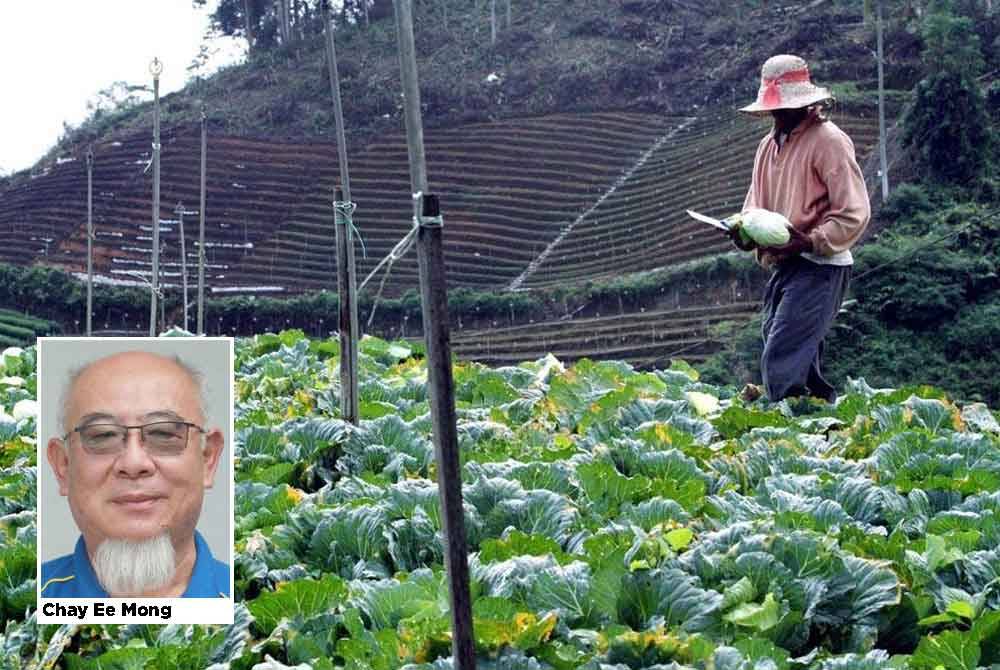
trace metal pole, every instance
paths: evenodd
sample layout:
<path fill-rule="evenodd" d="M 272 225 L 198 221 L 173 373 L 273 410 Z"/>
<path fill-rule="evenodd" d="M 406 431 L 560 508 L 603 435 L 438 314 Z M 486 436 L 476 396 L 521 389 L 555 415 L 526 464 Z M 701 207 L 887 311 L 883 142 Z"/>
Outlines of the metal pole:
<path fill-rule="evenodd" d="M 410 0 L 394 0 L 402 79 L 411 181 L 416 219 L 420 223 L 417 239 L 424 333 L 427 352 L 428 384 L 446 550 L 445 559 L 451 602 L 453 663 L 456 670 L 473 670 L 476 666 L 471 609 L 471 601 L 458 446 L 447 305 L 447 291 L 442 245 L 442 228 L 437 198 L 426 194 L 427 184 L 414 39 Z"/>
<path fill-rule="evenodd" d="M 153 174 L 152 235 L 151 302 L 149 336 L 156 336 L 157 308 L 157 293 L 159 286 L 159 242 L 160 220 L 160 127 L 159 104 L 159 77 L 163 70 L 162 63 L 155 57 L 150 66 L 150 71 L 154 79 L 154 135 L 152 147 Z"/>
<path fill-rule="evenodd" d="M 329 76 L 334 105 L 341 186 L 335 189 L 335 223 L 337 254 L 339 306 L 340 375 L 341 387 L 341 410 L 343 420 L 356 425 L 359 421 L 358 354 L 359 327 L 356 288 L 356 266 L 354 249 L 352 216 L 353 210 L 350 183 L 345 128 L 334 38 L 334 26 L 327 7 L 323 6 L 326 16 L 325 26 Z"/>
<path fill-rule="evenodd" d="M 207 134 L 207 126 L 205 108 L 203 103 L 201 117 L 201 167 L 200 190 L 199 223 L 198 257 L 197 322 L 197 334 L 205 336 L 204 319 L 204 273 L 206 256 L 205 255 L 205 236 L 206 184 Z"/>
<path fill-rule="evenodd" d="M 183 323 L 183 329 L 188 332 L 188 281 L 187 276 L 186 253 L 184 222 L 184 209 L 183 204 L 179 202 L 175 210 L 178 216 L 182 278 Z"/>
<path fill-rule="evenodd" d="M 88 185 L 87 190 L 87 289 L 86 312 L 86 337 L 92 336 L 93 287 L 93 251 L 92 247 L 93 237 L 92 195 L 93 185 L 92 181 L 93 153 L 92 147 L 89 147 L 86 156 Z"/>
<path fill-rule="evenodd" d="M 882 0 L 876 0 L 877 9 L 876 20 L 877 44 L 878 96 L 879 120 L 879 144 L 882 202 L 887 202 L 889 195 L 885 119 L 884 100 L 883 51 L 883 31 Z"/>

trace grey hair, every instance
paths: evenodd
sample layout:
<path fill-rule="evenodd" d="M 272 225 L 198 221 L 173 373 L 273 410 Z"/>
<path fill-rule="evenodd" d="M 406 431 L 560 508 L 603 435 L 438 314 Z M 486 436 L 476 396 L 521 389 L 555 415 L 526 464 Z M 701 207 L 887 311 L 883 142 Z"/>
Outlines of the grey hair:
<path fill-rule="evenodd" d="M 188 364 L 179 355 L 175 354 L 171 356 L 164 356 L 180 367 L 194 383 L 198 391 L 198 405 L 203 421 L 208 421 L 209 401 L 209 395 L 205 375 L 199 370 Z M 71 391 L 82 374 L 93 365 L 108 357 L 103 357 L 85 364 L 71 371 L 68 379 L 68 383 L 63 387 L 58 408 L 57 419 L 58 423 L 62 428 L 64 434 L 72 429 L 67 424 L 67 409 Z"/>

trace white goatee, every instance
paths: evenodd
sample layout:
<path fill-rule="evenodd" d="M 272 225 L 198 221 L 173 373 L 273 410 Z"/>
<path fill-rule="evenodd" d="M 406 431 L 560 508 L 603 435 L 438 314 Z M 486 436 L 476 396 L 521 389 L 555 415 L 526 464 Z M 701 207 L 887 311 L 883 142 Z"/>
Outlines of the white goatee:
<path fill-rule="evenodd" d="M 94 571 L 100 583 L 109 594 L 114 597 L 137 595 L 164 587 L 169 584 L 175 574 L 175 550 L 167 532 L 155 537 L 144 540 L 107 539 L 99 545 L 92 559 Z"/>

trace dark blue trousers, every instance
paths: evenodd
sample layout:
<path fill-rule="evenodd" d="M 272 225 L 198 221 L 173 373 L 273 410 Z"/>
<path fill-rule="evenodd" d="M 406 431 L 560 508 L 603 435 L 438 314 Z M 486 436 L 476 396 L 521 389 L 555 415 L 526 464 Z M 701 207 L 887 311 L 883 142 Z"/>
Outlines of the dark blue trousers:
<path fill-rule="evenodd" d="M 774 402 L 790 396 L 809 395 L 833 402 L 836 398 L 835 388 L 822 376 L 820 365 L 824 339 L 832 326 L 850 282 L 851 266 L 822 265 L 797 256 L 778 264 L 766 286 L 764 299 L 762 333 L 764 344 L 761 367 L 764 386 L 769 398 Z"/>

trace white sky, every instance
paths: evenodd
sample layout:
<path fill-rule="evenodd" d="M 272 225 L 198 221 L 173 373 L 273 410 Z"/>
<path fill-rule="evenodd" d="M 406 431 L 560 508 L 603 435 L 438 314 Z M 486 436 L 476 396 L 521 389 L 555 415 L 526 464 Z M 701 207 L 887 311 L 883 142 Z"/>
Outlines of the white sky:
<path fill-rule="evenodd" d="M 208 12 L 217 2 L 210 0 L 206 9 L 194 9 L 191 0 L 0 0 L 0 175 L 30 167 L 52 147 L 61 134 L 64 121 L 76 126 L 87 117 L 86 103 L 119 79 L 135 85 L 153 86 L 148 64 L 157 56 L 163 64 L 160 82 L 161 96 L 181 88 L 190 76 L 187 68 L 198 53 L 208 26 Z M 244 56 L 242 40 L 215 40 L 210 48 L 219 50 L 203 74 Z M 138 94 L 149 100 L 152 94 Z"/>

